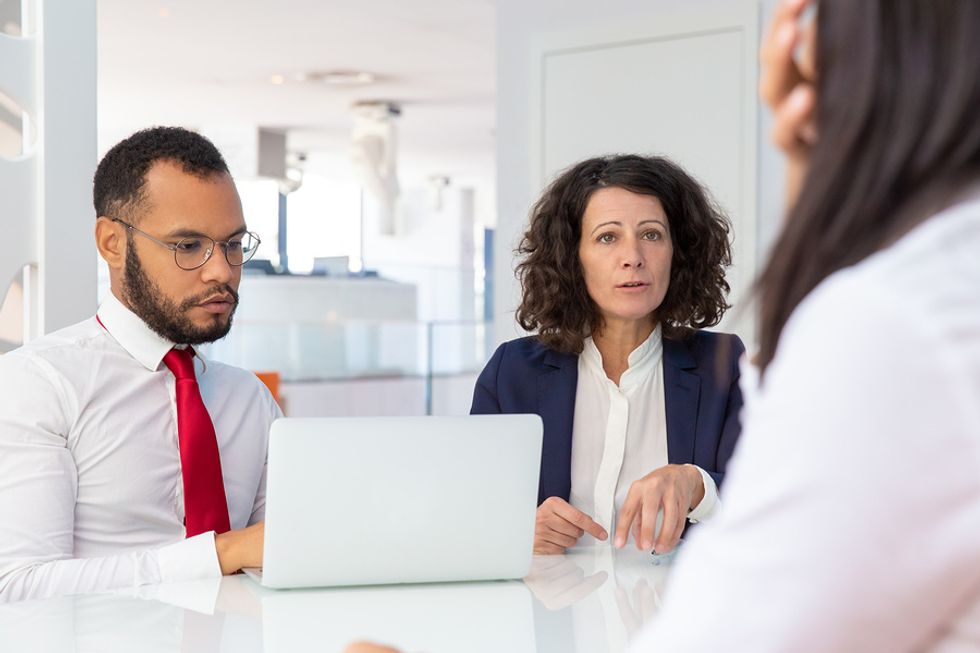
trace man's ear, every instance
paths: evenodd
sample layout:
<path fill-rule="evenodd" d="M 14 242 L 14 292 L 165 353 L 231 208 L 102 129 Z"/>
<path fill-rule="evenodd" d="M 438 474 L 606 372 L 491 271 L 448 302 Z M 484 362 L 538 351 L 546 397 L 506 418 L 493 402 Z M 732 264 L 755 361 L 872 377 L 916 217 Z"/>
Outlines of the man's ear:
<path fill-rule="evenodd" d="M 100 255 L 106 262 L 111 269 L 120 270 L 124 267 L 126 252 L 126 244 L 127 240 L 124 233 L 126 227 L 103 215 L 97 218 L 95 230 L 96 245 Z"/>

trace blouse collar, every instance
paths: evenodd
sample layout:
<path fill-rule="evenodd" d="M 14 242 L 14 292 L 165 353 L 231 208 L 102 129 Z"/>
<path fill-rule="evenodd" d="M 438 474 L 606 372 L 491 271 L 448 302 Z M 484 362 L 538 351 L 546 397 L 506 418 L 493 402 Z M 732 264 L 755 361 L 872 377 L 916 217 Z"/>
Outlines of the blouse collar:
<path fill-rule="evenodd" d="M 620 378 L 619 388 L 623 389 L 639 384 L 651 375 L 662 362 L 663 354 L 662 327 L 658 324 L 648 338 L 635 348 L 628 357 L 628 368 Z M 602 357 L 591 336 L 585 339 L 582 356 L 588 368 L 602 377 L 608 379 L 602 365 Z"/>

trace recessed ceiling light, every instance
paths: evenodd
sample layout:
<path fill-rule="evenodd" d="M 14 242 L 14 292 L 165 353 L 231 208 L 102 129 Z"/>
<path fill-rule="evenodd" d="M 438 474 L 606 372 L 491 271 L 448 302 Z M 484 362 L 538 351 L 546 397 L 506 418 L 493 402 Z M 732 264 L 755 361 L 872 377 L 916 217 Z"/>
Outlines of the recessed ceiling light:
<path fill-rule="evenodd" d="M 369 72 L 363 71 L 330 71 L 324 73 L 321 79 L 325 83 L 335 85 L 363 85 L 370 84 L 376 81 L 375 75 Z"/>
<path fill-rule="evenodd" d="M 169 8 L 165 7 L 163 7 L 158 10 L 158 15 L 162 18 L 166 18 L 170 16 L 170 12 Z"/>
<path fill-rule="evenodd" d="M 361 86 L 373 83 L 377 81 L 377 77 L 372 73 L 366 71 L 348 70 L 331 70 L 327 71 L 317 71 L 306 73 L 303 77 L 303 81 L 323 83 L 338 86 Z"/>
<path fill-rule="evenodd" d="M 302 83 L 325 84 L 333 86 L 342 86 L 351 87 L 368 85 L 379 81 L 379 76 L 366 71 L 348 70 L 329 70 L 327 71 L 301 71 L 285 74 L 274 74 L 269 77 L 269 82 L 276 85 L 287 83 Z"/>

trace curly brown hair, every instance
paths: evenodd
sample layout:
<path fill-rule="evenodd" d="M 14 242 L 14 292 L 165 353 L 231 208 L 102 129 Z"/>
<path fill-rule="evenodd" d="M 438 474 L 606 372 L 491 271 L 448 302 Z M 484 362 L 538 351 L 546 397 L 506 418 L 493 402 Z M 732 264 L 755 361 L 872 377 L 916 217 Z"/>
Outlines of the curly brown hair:
<path fill-rule="evenodd" d="M 530 223 L 515 253 L 521 258 L 516 271 L 522 287 L 522 301 L 516 312 L 516 320 L 524 330 L 536 331 L 542 344 L 559 352 L 580 353 L 585 339 L 604 323 L 599 309 L 588 293 L 578 253 L 584 213 L 591 195 L 600 188 L 618 187 L 635 193 L 657 197 L 667 214 L 673 245 L 673 256 L 668 291 L 657 312 L 665 337 L 680 339 L 699 329 L 716 325 L 729 307 L 726 298 L 730 288 L 725 278 L 725 267 L 731 264 L 730 222 L 702 185 L 669 159 L 655 156 L 616 155 L 587 159 L 565 170 L 550 185 L 531 210 Z"/>

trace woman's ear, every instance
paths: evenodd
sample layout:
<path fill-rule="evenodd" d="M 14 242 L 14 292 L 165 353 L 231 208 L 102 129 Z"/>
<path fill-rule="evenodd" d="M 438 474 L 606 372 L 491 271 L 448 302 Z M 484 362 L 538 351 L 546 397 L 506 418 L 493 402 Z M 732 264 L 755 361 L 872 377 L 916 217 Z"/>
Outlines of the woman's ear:
<path fill-rule="evenodd" d="M 96 245 L 100 255 L 106 262 L 110 269 L 121 270 L 125 264 L 126 246 L 126 240 L 124 233 L 125 227 L 109 218 L 101 216 L 97 218 L 95 231 Z"/>

